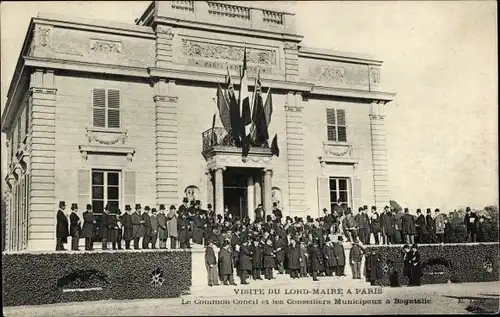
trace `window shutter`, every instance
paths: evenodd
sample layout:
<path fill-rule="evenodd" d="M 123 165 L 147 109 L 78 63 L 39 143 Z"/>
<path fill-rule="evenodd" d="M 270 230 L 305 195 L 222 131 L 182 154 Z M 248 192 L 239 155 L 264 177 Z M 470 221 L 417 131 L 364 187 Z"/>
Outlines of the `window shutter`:
<path fill-rule="evenodd" d="M 29 129 L 30 109 L 31 98 L 28 98 L 27 103 L 26 101 L 25 114 L 25 134 L 27 135 L 29 133 Z"/>
<path fill-rule="evenodd" d="M 329 178 L 320 176 L 319 178 L 318 176 L 318 201 L 319 213 L 321 216 L 323 208 L 327 208 L 329 211 L 331 208 L 330 200 L 329 185 Z"/>
<path fill-rule="evenodd" d="M 361 178 L 354 178 L 353 181 L 353 205 L 354 203 L 353 209 L 358 207 L 363 206 L 362 186 L 362 182 Z"/>
<path fill-rule="evenodd" d="M 135 199 L 136 193 L 136 172 L 127 171 L 123 173 L 124 177 L 124 205 L 129 205 L 133 206 L 135 203 L 136 197 Z"/>
<path fill-rule="evenodd" d="M 115 89 L 109 89 L 108 92 L 108 127 L 111 128 L 119 128 L 120 126 L 120 91 Z"/>
<path fill-rule="evenodd" d="M 91 203 L 90 190 L 91 184 L 90 186 L 90 182 L 91 172 L 88 170 L 82 169 L 78 171 L 78 199 L 79 209 L 84 210 L 85 210 L 87 204 Z"/>
<path fill-rule="evenodd" d="M 344 127 L 346 124 L 346 119 L 345 110 L 341 109 L 337 110 L 337 124 L 341 126 L 343 125 Z"/>
<path fill-rule="evenodd" d="M 338 141 L 341 142 L 345 142 L 347 141 L 346 124 L 346 114 L 345 110 L 341 109 L 337 110 L 337 123 L 338 137 Z"/>
<path fill-rule="evenodd" d="M 105 127 L 106 125 L 106 93 L 105 89 L 93 89 L 93 126 L 96 127 Z"/>
<path fill-rule="evenodd" d="M 336 123 L 336 116 L 335 109 L 327 109 L 327 124 L 330 125 L 335 125 Z"/>

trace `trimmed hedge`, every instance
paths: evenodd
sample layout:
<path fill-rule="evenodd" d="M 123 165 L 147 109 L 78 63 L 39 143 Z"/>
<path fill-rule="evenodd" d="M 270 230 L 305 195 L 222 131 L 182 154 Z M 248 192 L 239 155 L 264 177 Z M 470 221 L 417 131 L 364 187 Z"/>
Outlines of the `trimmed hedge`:
<path fill-rule="evenodd" d="M 421 280 L 422 284 L 433 284 L 446 283 L 450 281 L 453 283 L 480 282 L 499 281 L 499 275 L 498 265 L 499 257 L 499 243 L 474 243 L 472 244 L 445 244 L 419 245 L 419 250 L 421 257 L 423 275 Z M 403 250 L 402 245 L 394 245 L 392 246 L 367 246 L 365 251 L 369 252 L 374 251 L 381 254 L 384 277 L 382 281 L 382 285 L 390 285 L 389 280 L 390 273 L 397 272 L 400 285 L 408 285 L 408 279 L 403 276 Z"/>
<path fill-rule="evenodd" d="M 47 253 L 3 253 L 2 273 L 3 285 L 2 291 L 4 306 L 35 305 L 64 302 L 89 301 L 112 299 L 133 299 L 178 297 L 189 290 L 191 286 L 191 251 L 180 250 L 176 251 L 163 250 L 131 251 L 125 251 L 57 252 Z"/>

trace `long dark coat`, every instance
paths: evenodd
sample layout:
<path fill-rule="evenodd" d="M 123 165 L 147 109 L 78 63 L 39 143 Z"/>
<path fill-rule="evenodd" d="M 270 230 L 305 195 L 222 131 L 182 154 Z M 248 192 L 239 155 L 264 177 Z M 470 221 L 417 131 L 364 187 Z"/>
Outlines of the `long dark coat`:
<path fill-rule="evenodd" d="M 413 235 L 416 234 L 416 229 L 413 216 L 408 213 L 405 213 L 402 217 L 402 230 L 404 235 L 409 234 Z"/>
<path fill-rule="evenodd" d="M 367 257 L 366 261 L 367 277 L 370 282 L 374 282 L 383 278 L 383 274 L 381 264 L 378 258 L 376 253 L 370 253 Z"/>
<path fill-rule="evenodd" d="M 412 280 L 415 285 L 420 285 L 421 283 L 420 281 L 423 274 L 422 273 L 421 263 L 420 258 L 420 254 L 417 250 L 416 252 L 410 251 L 410 259 L 409 263 L 410 267 L 410 276 Z"/>
<path fill-rule="evenodd" d="M 307 267 L 308 257 L 307 258 L 308 252 L 307 248 L 304 244 L 304 246 L 300 245 L 299 248 L 300 266 L 301 267 Z"/>
<path fill-rule="evenodd" d="M 382 232 L 389 236 L 392 236 L 394 232 L 394 220 L 391 213 L 385 213 L 385 212 L 380 215 L 380 221 Z"/>
<path fill-rule="evenodd" d="M 168 238 L 167 223 L 167 219 L 165 214 L 164 213 L 160 213 L 157 215 L 158 227 L 158 239 L 162 240 L 166 240 Z"/>
<path fill-rule="evenodd" d="M 415 222 L 416 228 L 418 224 L 418 230 L 419 230 L 421 234 L 428 234 L 428 229 L 424 215 L 423 216 L 422 214 L 418 216 Z"/>
<path fill-rule="evenodd" d="M 109 238 L 110 242 L 117 242 L 119 233 L 118 230 L 119 230 L 117 221 L 118 219 L 116 214 L 109 214 L 108 217 L 109 234 Z"/>
<path fill-rule="evenodd" d="M 212 247 L 208 246 L 207 246 L 205 250 L 205 263 L 209 265 L 215 265 L 217 264 L 217 260 L 215 256 L 215 252 Z"/>
<path fill-rule="evenodd" d="M 313 230 L 313 237 L 317 239 L 318 240 L 318 244 L 320 248 L 323 246 L 324 242 L 324 232 L 322 228 L 316 228 L 314 229 Z"/>
<path fill-rule="evenodd" d="M 70 235 L 73 237 L 79 236 L 81 231 L 81 227 L 79 223 L 78 222 L 80 221 L 80 217 L 74 212 L 73 211 L 70 215 Z"/>
<path fill-rule="evenodd" d="M 274 268 L 275 266 L 275 259 L 273 253 L 273 246 L 265 245 L 263 248 L 263 267 L 266 268 Z"/>
<path fill-rule="evenodd" d="M 178 227 L 177 223 L 178 219 L 177 215 L 174 210 L 172 210 L 166 215 L 167 219 L 167 231 L 169 236 L 177 238 L 178 236 Z"/>
<path fill-rule="evenodd" d="M 412 254 L 411 250 L 408 252 L 407 252 L 403 250 L 403 275 L 407 277 L 411 276 L 410 275 L 410 262 Z"/>
<path fill-rule="evenodd" d="M 206 224 L 205 220 L 200 217 L 201 216 L 196 216 L 193 221 L 192 238 L 193 242 L 197 244 L 201 244 L 203 243 L 203 239 L 205 227 L 204 225 Z"/>
<path fill-rule="evenodd" d="M 252 267 L 255 269 L 259 269 L 263 267 L 262 265 L 263 259 L 263 251 L 261 247 L 259 246 L 252 245 L 251 249 L 252 251 Z"/>
<path fill-rule="evenodd" d="M 285 251 L 286 246 L 285 242 L 282 238 L 278 238 L 280 239 L 274 241 L 274 248 L 276 252 L 276 261 L 277 263 L 281 263 L 284 262 L 285 258 Z M 278 250 L 279 248 L 279 252 Z"/>
<path fill-rule="evenodd" d="M 379 215 L 377 212 L 374 212 L 371 217 L 371 232 L 375 234 L 381 232 L 380 216 Z"/>
<path fill-rule="evenodd" d="M 479 218 L 475 212 L 471 212 L 470 214 L 466 214 L 464 218 L 464 222 L 468 230 L 473 233 L 477 232 L 478 225 L 479 221 Z"/>
<path fill-rule="evenodd" d="M 69 235 L 69 228 L 68 219 L 67 217 L 62 210 L 58 210 L 56 219 L 57 219 L 56 233 L 56 237 L 59 238 L 66 239 Z"/>
<path fill-rule="evenodd" d="M 146 236 L 150 236 L 152 235 L 152 231 L 150 215 L 146 213 L 143 213 L 141 216 L 141 220 L 145 221 L 144 222 L 143 224 L 144 230 L 144 235 Z"/>
<path fill-rule="evenodd" d="M 231 251 L 227 250 L 226 248 L 222 248 L 219 252 L 218 256 L 219 272 L 220 275 L 232 275 L 234 270 L 233 262 L 232 257 Z"/>
<path fill-rule="evenodd" d="M 322 249 L 322 251 L 324 259 L 324 265 L 327 267 L 334 267 L 338 264 L 337 263 L 335 255 L 333 248 L 326 245 L 324 245 Z"/>
<path fill-rule="evenodd" d="M 81 236 L 84 238 L 93 238 L 95 233 L 95 227 L 94 220 L 95 222 L 95 217 L 93 213 L 86 210 L 83 214 L 84 223 L 83 224 Z"/>
<path fill-rule="evenodd" d="M 431 215 L 427 214 L 425 218 L 426 220 L 427 227 L 427 231 L 431 233 L 435 233 L 435 222 Z"/>
<path fill-rule="evenodd" d="M 100 235 L 101 239 L 104 239 L 109 240 L 110 238 L 110 232 L 109 228 L 111 220 L 111 215 L 107 213 L 103 213 L 101 216 L 100 223 Z"/>
<path fill-rule="evenodd" d="M 128 241 L 132 239 L 133 237 L 133 231 L 132 218 L 130 214 L 126 213 L 125 213 L 121 216 L 121 220 L 123 229 L 123 234 L 122 239 Z"/>
<path fill-rule="evenodd" d="M 344 248 L 342 244 L 338 242 L 336 242 L 333 244 L 334 252 L 336 259 L 337 265 L 345 265 L 345 252 Z"/>
<path fill-rule="evenodd" d="M 319 249 L 318 248 L 313 246 L 309 250 L 311 270 L 314 271 L 319 271 L 324 270 L 323 259 L 321 258 L 323 258 Z"/>
<path fill-rule="evenodd" d="M 239 269 L 241 270 L 245 270 L 249 271 L 252 270 L 252 253 L 249 247 L 247 246 L 243 246 L 243 244 L 240 248 L 239 255 Z"/>
<path fill-rule="evenodd" d="M 180 218 L 178 219 L 177 220 L 177 224 L 178 228 L 177 229 L 178 237 L 179 241 L 188 241 L 188 234 L 189 220 L 186 218 Z"/>
<path fill-rule="evenodd" d="M 132 237 L 135 238 L 139 238 L 144 237 L 144 227 L 142 223 L 141 225 L 141 216 L 139 213 L 135 212 L 131 214 L 132 228 L 133 232 Z"/>
<path fill-rule="evenodd" d="M 294 248 L 290 245 L 287 249 L 287 256 L 288 268 L 291 270 L 296 270 L 300 269 L 300 246 L 296 244 Z"/>

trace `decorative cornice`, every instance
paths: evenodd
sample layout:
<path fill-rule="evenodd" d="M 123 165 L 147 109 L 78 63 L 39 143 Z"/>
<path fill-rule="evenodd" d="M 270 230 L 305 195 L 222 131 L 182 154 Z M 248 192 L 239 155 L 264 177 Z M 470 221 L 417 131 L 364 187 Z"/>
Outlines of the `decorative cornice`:
<path fill-rule="evenodd" d="M 54 94 L 56 94 L 57 90 L 57 88 L 53 88 L 37 87 L 32 87 L 31 89 L 30 87 L 30 92 L 33 93 Z"/>
<path fill-rule="evenodd" d="M 159 95 L 155 95 L 153 98 L 154 102 L 162 102 L 177 103 L 178 99 L 179 98 L 175 96 Z"/>
<path fill-rule="evenodd" d="M 81 152 L 83 159 L 87 159 L 89 153 L 94 153 L 103 154 L 108 153 L 120 155 L 126 155 L 128 160 L 132 161 L 135 151 L 133 148 L 127 147 L 116 147 L 92 145 L 80 145 L 79 147 L 79 151 Z"/>

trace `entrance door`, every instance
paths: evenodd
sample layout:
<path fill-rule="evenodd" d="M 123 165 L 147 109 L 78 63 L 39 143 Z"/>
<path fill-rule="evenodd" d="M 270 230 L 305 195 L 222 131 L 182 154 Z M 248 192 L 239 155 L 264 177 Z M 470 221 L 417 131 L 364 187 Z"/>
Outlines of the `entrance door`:
<path fill-rule="evenodd" d="M 224 174 L 224 205 L 228 207 L 229 211 L 233 217 L 237 217 L 241 219 L 248 215 L 247 194 L 248 174 L 244 169 L 238 168 L 227 168 Z"/>

